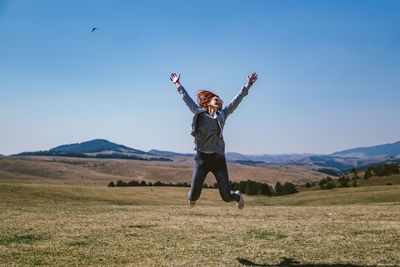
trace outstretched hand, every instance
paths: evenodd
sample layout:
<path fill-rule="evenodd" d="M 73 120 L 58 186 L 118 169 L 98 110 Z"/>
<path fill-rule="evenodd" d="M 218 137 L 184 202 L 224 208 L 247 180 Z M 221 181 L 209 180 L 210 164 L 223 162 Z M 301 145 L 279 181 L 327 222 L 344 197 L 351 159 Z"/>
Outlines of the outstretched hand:
<path fill-rule="evenodd" d="M 250 86 L 252 86 L 257 79 L 258 78 L 257 73 L 253 72 L 255 73 L 250 74 L 252 75 L 247 76 L 247 84 Z"/>
<path fill-rule="evenodd" d="M 176 73 L 172 73 L 170 77 L 170 80 L 175 84 L 180 83 L 180 75 L 181 77 L 180 73 L 178 76 Z"/>

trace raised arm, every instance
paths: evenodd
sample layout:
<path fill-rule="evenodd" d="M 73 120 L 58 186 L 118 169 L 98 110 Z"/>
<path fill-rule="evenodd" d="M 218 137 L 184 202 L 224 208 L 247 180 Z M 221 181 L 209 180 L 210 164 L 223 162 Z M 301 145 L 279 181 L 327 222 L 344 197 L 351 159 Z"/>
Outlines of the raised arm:
<path fill-rule="evenodd" d="M 191 112 L 195 114 L 197 114 L 201 110 L 200 108 L 193 100 L 186 91 L 184 87 L 181 85 L 180 80 L 180 73 L 178 76 L 176 73 L 172 73 L 170 77 L 170 79 L 175 85 L 178 91 L 182 97 L 185 103 L 188 107 Z"/>
<path fill-rule="evenodd" d="M 228 117 L 238 106 L 246 95 L 248 94 L 249 90 L 257 79 L 258 77 L 256 73 L 252 73 L 251 75 L 247 76 L 247 84 L 241 88 L 240 92 L 235 96 L 235 97 L 223 110 L 225 117 Z"/>

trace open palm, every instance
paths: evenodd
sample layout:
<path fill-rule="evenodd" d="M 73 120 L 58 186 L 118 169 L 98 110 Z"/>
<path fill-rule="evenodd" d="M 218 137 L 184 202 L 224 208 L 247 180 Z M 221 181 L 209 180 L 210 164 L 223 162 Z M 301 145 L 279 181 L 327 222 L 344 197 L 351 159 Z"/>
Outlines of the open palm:
<path fill-rule="evenodd" d="M 258 77 L 257 74 L 258 73 L 253 72 L 255 73 L 250 74 L 252 75 L 247 76 L 248 83 L 251 85 L 256 81 Z"/>
<path fill-rule="evenodd" d="M 178 76 L 176 73 L 172 73 L 170 77 L 170 79 L 174 84 L 179 83 L 180 77 L 181 75 L 179 74 Z"/>

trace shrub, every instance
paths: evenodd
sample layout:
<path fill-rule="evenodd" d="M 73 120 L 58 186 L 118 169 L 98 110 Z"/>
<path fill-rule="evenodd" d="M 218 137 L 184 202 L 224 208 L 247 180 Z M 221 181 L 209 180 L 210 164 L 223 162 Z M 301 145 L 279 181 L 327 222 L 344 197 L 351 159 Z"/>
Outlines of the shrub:
<path fill-rule="evenodd" d="M 110 183 L 109 181 L 108 187 L 115 187 L 115 185 L 113 181 L 111 181 Z"/>
<path fill-rule="evenodd" d="M 331 182 L 326 183 L 325 188 L 326 189 L 332 189 L 336 187 L 333 181 L 329 181 Z"/>
<path fill-rule="evenodd" d="M 127 183 L 129 184 L 126 185 L 131 186 L 138 186 L 139 184 L 140 183 L 134 180 L 131 181 Z"/>
<path fill-rule="evenodd" d="M 126 186 L 126 183 L 124 181 L 120 180 L 118 180 L 116 184 L 117 188 L 118 187 Z"/>
<path fill-rule="evenodd" d="M 259 187 L 258 183 L 254 181 L 250 180 L 247 180 L 246 185 L 245 194 L 248 195 L 257 195 Z"/>
<path fill-rule="evenodd" d="M 259 188 L 258 194 L 262 195 L 266 195 L 271 196 L 273 195 L 273 190 L 272 186 L 269 185 L 265 183 L 262 183 Z"/>
<path fill-rule="evenodd" d="M 372 177 L 372 173 L 370 168 L 369 168 L 365 171 L 364 175 L 364 179 L 370 179 L 368 178 Z"/>
<path fill-rule="evenodd" d="M 239 186 L 238 190 L 243 193 L 245 193 L 246 187 L 247 182 L 245 181 L 241 181 L 239 182 Z"/>
<path fill-rule="evenodd" d="M 348 177 L 342 176 L 342 177 L 338 179 L 339 184 L 340 182 L 340 187 L 349 187 L 349 183 L 350 179 Z"/>
<path fill-rule="evenodd" d="M 293 183 L 287 182 L 283 185 L 285 195 L 286 194 L 290 194 L 297 193 L 298 191 Z"/>
<path fill-rule="evenodd" d="M 279 182 L 277 182 L 275 186 L 275 195 L 284 195 L 291 194 L 299 192 L 298 191 L 293 183 L 287 182 L 284 184 L 283 185 Z"/>
<path fill-rule="evenodd" d="M 399 169 L 399 165 L 395 163 L 391 164 L 384 164 L 373 167 L 367 168 L 376 176 L 387 176 L 393 174 L 398 174 L 400 173 Z"/>
<path fill-rule="evenodd" d="M 327 177 L 323 179 L 319 182 L 319 185 L 321 189 L 332 189 L 336 187 L 334 182 L 332 178 L 328 176 L 329 177 Z"/>
<path fill-rule="evenodd" d="M 283 187 L 281 183 L 279 182 L 277 182 L 275 186 L 275 195 L 283 195 L 284 193 Z"/>

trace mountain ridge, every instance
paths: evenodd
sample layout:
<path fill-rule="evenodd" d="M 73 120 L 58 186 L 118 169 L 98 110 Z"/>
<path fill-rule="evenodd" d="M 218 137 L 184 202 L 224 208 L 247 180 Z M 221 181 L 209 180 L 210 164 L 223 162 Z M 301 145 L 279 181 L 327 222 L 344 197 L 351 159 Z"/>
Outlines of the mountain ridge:
<path fill-rule="evenodd" d="M 122 150 L 126 150 L 134 152 L 138 154 L 147 154 L 147 152 L 135 149 L 122 145 L 114 143 L 104 139 L 93 139 L 85 142 L 69 144 L 61 145 L 53 148 L 48 151 L 53 152 L 76 153 L 93 153 L 110 150 L 114 150 L 117 151 Z"/>
<path fill-rule="evenodd" d="M 135 160 L 145 160 L 168 161 L 172 161 L 171 159 L 163 157 L 153 157 L 157 155 L 140 150 L 135 149 L 122 145 L 116 144 L 104 139 L 93 139 L 85 142 L 61 145 L 46 151 L 23 152 L 11 156 L 60 156 L 71 157 L 94 158 L 128 159 Z"/>
<path fill-rule="evenodd" d="M 354 168 L 358 168 L 372 164 L 394 160 L 400 160 L 400 141 L 397 142 L 369 147 L 358 147 L 335 152 L 330 154 L 316 154 L 310 153 L 269 155 L 271 154 L 253 155 L 245 154 L 234 152 L 227 152 L 226 157 L 229 161 L 240 164 L 246 165 L 289 164 L 302 165 L 302 164 L 345 171 Z M 88 157 L 113 158 L 145 160 L 153 160 L 174 161 L 172 159 L 193 157 L 195 153 L 181 153 L 177 152 L 153 149 L 147 152 L 111 142 L 105 139 L 94 139 L 85 142 L 61 145 L 53 148 L 47 151 L 25 152 L 14 155 L 15 156 L 27 156 L 31 155 L 36 156 L 55 156 Z"/>
<path fill-rule="evenodd" d="M 394 157 L 398 155 L 400 155 L 400 141 L 397 141 L 397 142 L 378 145 L 367 147 L 358 147 L 344 150 L 335 152 L 329 155 L 336 156 L 357 157 L 371 157 L 386 156 L 390 156 Z"/>

